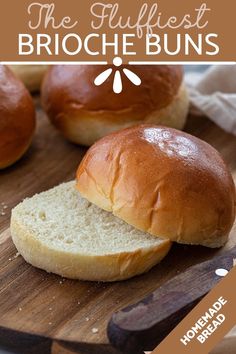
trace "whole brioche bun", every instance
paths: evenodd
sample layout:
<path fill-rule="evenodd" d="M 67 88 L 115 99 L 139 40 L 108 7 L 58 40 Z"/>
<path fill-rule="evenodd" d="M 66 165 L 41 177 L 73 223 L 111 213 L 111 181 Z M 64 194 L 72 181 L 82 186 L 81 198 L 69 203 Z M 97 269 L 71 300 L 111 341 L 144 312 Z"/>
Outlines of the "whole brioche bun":
<path fill-rule="evenodd" d="M 122 74 L 123 92 L 119 94 L 113 93 L 113 84 L 114 72 L 105 83 L 98 87 L 94 83 L 95 78 L 103 71 L 110 67 L 98 65 L 92 66 L 72 66 L 58 65 L 50 68 L 45 77 L 42 88 L 42 100 L 43 106 L 51 121 L 61 132 L 66 138 L 75 143 L 89 146 L 102 137 L 112 132 L 141 123 L 150 123 L 161 124 L 179 129 L 184 127 L 188 111 L 189 102 L 187 92 L 183 82 L 183 74 L 181 66 L 159 65 L 161 66 L 132 66 L 131 70 L 139 76 L 142 81 L 141 86 L 135 86 Z"/>
<path fill-rule="evenodd" d="M 236 204 L 235 187 L 232 177 L 218 152 L 208 144 L 192 136 L 174 129 L 149 125 L 140 125 L 110 135 L 102 139 L 89 149 L 77 171 L 77 188 L 82 196 L 101 208 L 111 212 L 116 216 L 137 228 L 159 237 L 186 244 L 193 244 L 211 247 L 220 247 L 226 242 L 235 218 L 235 208 Z"/>
<path fill-rule="evenodd" d="M 35 111 L 33 101 L 29 93 L 21 81 L 5 66 L 0 65 L 0 169 L 6 168 L 14 163 L 21 158 L 28 148 L 31 142 L 35 127 Z"/>
<path fill-rule="evenodd" d="M 48 68 L 48 65 L 10 65 L 10 68 L 16 75 L 25 85 L 28 89 L 29 91 L 34 92 L 38 91 L 40 90 L 43 78 Z"/>

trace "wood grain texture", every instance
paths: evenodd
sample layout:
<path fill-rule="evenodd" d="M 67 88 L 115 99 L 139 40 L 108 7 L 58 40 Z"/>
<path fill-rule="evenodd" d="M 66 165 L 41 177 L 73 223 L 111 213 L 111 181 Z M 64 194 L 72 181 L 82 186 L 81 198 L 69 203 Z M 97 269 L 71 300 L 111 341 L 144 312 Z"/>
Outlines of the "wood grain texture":
<path fill-rule="evenodd" d="M 68 350 L 83 354 L 103 353 L 112 354 L 118 353 L 109 344 L 106 332 L 108 322 L 114 312 L 140 300 L 156 289 L 162 284 L 186 269 L 190 266 L 211 258 L 217 255 L 220 251 L 197 247 L 175 245 L 167 258 L 147 274 L 121 283 L 105 284 L 82 282 L 62 279 L 57 276 L 48 274 L 25 263 L 21 257 L 16 257 L 16 251 L 11 241 L 10 234 L 8 229 L 11 209 L 24 198 L 47 189 L 64 181 L 68 181 L 74 177 L 77 166 L 84 153 L 85 149 L 66 142 L 52 127 L 38 105 L 38 128 L 32 147 L 25 157 L 14 166 L 0 173 L 0 215 L 3 202 L 7 207 L 0 216 L 0 258 L 1 262 L 0 273 L 0 328 L 22 332 L 63 341 L 70 341 L 73 345 Z M 194 134 L 210 143 L 220 151 L 229 165 L 236 181 L 236 138 L 224 132 L 208 120 L 195 114 L 190 117 L 186 128 L 187 132 Z M 236 244 L 236 231 L 234 228 L 230 242 L 226 247 Z M 0 330 L 0 343 L 5 335 Z M 93 333 L 92 328 L 98 328 L 98 333 Z"/>

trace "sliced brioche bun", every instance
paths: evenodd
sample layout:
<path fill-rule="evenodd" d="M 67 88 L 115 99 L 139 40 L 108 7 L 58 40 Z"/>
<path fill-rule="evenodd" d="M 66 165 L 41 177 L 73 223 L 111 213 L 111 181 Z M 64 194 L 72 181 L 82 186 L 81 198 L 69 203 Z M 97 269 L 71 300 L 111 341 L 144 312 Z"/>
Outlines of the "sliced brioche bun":
<path fill-rule="evenodd" d="M 24 201 L 12 210 L 11 227 L 12 239 L 18 251 L 27 262 L 48 272 L 52 272 L 68 278 L 96 281 L 112 281 L 123 280 L 145 272 L 161 261 L 168 252 L 171 246 L 171 242 L 161 240 L 146 233 L 137 230 L 111 214 L 93 205 L 81 197 L 75 187 L 74 181 L 59 186 Z"/>
<path fill-rule="evenodd" d="M 7 66 L 0 65 L 0 170 L 5 168 L 11 165 L 21 158 L 28 148 L 31 142 L 35 128 L 36 123 L 34 103 L 29 93 L 23 84 L 11 71 Z"/>
<path fill-rule="evenodd" d="M 138 87 L 134 85 L 124 76 L 122 76 L 123 84 L 123 92 L 118 95 L 113 92 L 113 79 L 114 75 L 111 75 L 105 83 L 98 87 L 94 84 L 94 80 L 99 74 L 111 66 L 103 66 L 99 65 L 91 66 L 74 66 L 56 65 L 49 69 L 45 77 L 42 88 L 42 100 L 43 106 L 51 121 L 67 139 L 75 143 L 89 146 L 102 137 L 112 132 L 141 123 L 147 123 L 162 124 L 173 127 L 177 129 L 182 129 L 185 124 L 189 105 L 189 101 L 187 92 L 183 82 L 183 74 L 181 66 L 154 66 L 132 66 L 131 70 L 137 74 L 142 80 L 142 84 Z"/>
<path fill-rule="evenodd" d="M 235 187 L 232 177 L 220 155 L 213 147 L 197 138 L 174 129 L 149 125 L 141 125 L 112 134 L 102 139 L 89 149 L 77 171 L 77 188 L 82 196 L 99 207 L 115 215 L 136 228 L 161 238 L 186 244 L 201 245 L 211 247 L 220 247 L 227 241 L 229 233 L 234 223 L 236 199 L 235 194 Z"/>
<path fill-rule="evenodd" d="M 43 78 L 48 68 L 48 65 L 10 65 L 11 70 L 15 73 L 18 78 L 23 82 L 28 89 L 28 90 L 32 92 L 36 92 L 40 90 Z"/>

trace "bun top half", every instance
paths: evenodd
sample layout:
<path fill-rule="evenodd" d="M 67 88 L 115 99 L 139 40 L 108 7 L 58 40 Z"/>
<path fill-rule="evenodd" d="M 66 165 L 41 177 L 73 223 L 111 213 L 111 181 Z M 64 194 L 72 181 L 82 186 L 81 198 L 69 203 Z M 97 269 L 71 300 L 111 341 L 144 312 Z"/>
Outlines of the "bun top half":
<path fill-rule="evenodd" d="M 36 123 L 34 103 L 28 91 L 23 84 L 11 71 L 7 66 L 0 65 L 0 169 L 7 167 L 17 161 L 25 152 L 30 145 L 35 128 Z"/>
<path fill-rule="evenodd" d="M 235 186 L 231 175 L 220 155 L 213 147 L 197 138 L 174 129 L 148 125 L 141 125 L 114 133 L 100 140 L 89 149 L 77 171 L 77 188 L 84 197 L 101 208 L 111 212 L 118 217 L 137 228 L 159 237 L 186 244 L 204 245 L 210 247 L 220 247 L 226 242 L 235 219 L 236 199 Z"/>

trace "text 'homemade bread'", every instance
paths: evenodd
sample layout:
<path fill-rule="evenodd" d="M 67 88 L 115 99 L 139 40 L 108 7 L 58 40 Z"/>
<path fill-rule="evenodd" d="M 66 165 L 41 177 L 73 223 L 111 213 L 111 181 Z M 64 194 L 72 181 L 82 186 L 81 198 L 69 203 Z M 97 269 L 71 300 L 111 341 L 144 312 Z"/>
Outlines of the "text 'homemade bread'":
<path fill-rule="evenodd" d="M 149 125 L 141 125 L 112 134 L 102 139 L 91 147 L 86 154 L 77 172 L 77 188 L 82 196 L 99 207 L 113 214 L 136 228 L 161 238 L 182 243 L 218 247 L 222 246 L 227 240 L 235 218 L 235 186 L 231 175 L 220 155 L 212 146 L 197 138 L 174 129 Z"/>
<path fill-rule="evenodd" d="M 97 207 L 81 197 L 75 187 L 75 182 L 69 182 L 25 200 L 12 211 L 11 228 L 12 239 L 17 249 L 27 262 L 39 268 L 70 278 L 95 281 L 113 281 L 126 279 L 145 272 L 161 261 L 168 252 L 171 246 L 170 241 L 164 241 L 134 228 L 111 214 Z"/>

